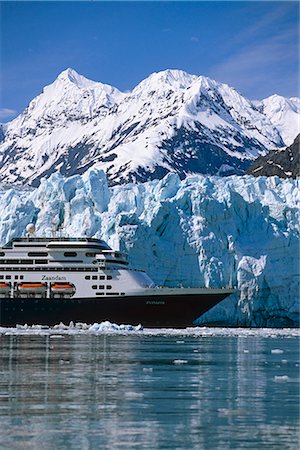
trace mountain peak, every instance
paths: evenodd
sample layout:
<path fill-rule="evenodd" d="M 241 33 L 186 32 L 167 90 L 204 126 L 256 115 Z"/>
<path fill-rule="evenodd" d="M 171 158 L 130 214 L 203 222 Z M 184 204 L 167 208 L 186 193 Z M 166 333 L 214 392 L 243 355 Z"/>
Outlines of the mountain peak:
<path fill-rule="evenodd" d="M 288 99 L 282 96 L 277 94 L 274 94 L 262 100 L 262 103 L 270 105 L 273 104 L 279 105 L 280 104 L 284 105 L 285 104 L 288 102 Z"/>
<path fill-rule="evenodd" d="M 84 88 L 92 86 L 90 85 L 99 84 L 97 82 L 90 80 L 79 74 L 73 69 L 72 68 L 68 68 L 66 69 L 60 73 L 56 80 L 57 81 L 72 83 L 73 84 L 79 88 Z"/>
<path fill-rule="evenodd" d="M 72 68 L 67 68 L 60 73 L 58 77 L 60 79 L 68 79 L 73 82 L 76 78 L 82 76 Z"/>
<path fill-rule="evenodd" d="M 300 107 L 300 103 L 298 98 L 291 98 L 289 99 L 277 94 L 275 94 L 266 98 L 261 101 L 261 105 L 263 113 L 267 115 L 270 119 L 274 126 L 277 127 L 283 138 L 284 143 L 287 145 L 291 145 L 296 135 L 300 132 L 299 121 Z"/>
<path fill-rule="evenodd" d="M 197 77 L 186 72 L 182 70 L 176 69 L 168 69 L 166 70 L 161 71 L 157 72 L 154 72 L 149 78 L 159 79 L 165 83 L 170 85 L 179 83 L 181 86 L 179 87 L 185 88 L 193 82 Z"/>
<path fill-rule="evenodd" d="M 133 93 L 146 92 L 155 91 L 167 88 L 178 90 L 183 90 L 190 86 L 198 77 L 181 70 L 175 69 L 168 69 L 161 71 L 152 73 L 150 76 L 143 80 L 137 85 L 133 91 Z"/>

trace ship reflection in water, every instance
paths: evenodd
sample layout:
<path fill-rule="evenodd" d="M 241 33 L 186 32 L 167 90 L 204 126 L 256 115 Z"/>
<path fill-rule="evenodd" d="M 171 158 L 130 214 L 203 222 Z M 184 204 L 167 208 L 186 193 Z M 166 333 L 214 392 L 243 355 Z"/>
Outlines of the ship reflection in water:
<path fill-rule="evenodd" d="M 297 335 L 275 337 L 271 335 L 265 336 L 258 329 L 257 334 L 224 336 L 210 334 L 206 336 L 132 333 L 109 335 L 78 334 L 70 335 L 10 335 L 0 334 L 0 448 L 19 449 L 122 449 L 126 448 L 149 449 L 229 449 L 297 448 L 299 427 L 299 361 Z"/>

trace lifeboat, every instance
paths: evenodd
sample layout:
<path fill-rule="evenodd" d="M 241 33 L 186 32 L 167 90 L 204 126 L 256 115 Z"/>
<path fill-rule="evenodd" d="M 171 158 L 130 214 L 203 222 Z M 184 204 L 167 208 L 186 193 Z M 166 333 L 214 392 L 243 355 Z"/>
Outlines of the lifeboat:
<path fill-rule="evenodd" d="M 67 295 L 69 296 L 74 294 L 75 292 L 75 288 L 73 284 L 69 283 L 61 283 L 55 282 L 55 283 L 51 285 L 51 291 L 53 295 L 59 294 L 60 297 L 61 293 L 63 295 Z"/>
<path fill-rule="evenodd" d="M 10 283 L 2 282 L 0 282 L 0 295 L 1 297 L 6 296 L 10 294 Z"/>
<path fill-rule="evenodd" d="M 46 284 L 42 283 L 31 283 L 27 282 L 29 283 L 20 283 L 17 287 L 18 291 L 21 293 L 44 293 L 46 290 Z"/>

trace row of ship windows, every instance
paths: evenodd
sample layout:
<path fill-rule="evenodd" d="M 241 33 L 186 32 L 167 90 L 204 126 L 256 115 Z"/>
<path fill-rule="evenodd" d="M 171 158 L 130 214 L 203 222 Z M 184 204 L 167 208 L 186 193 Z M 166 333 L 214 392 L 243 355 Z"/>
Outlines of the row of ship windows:
<path fill-rule="evenodd" d="M 32 272 L 39 271 L 45 272 L 44 271 L 52 272 L 53 271 L 57 271 L 86 272 L 96 272 L 99 270 L 96 268 L 90 268 L 86 267 L 82 268 L 76 267 L 38 267 L 34 266 L 36 267 L 1 267 L 1 271 L 11 271 L 9 272 L 18 271 L 28 271 Z"/>
<path fill-rule="evenodd" d="M 46 257 L 48 256 L 48 252 L 28 252 L 28 257 Z M 64 256 L 67 257 L 75 257 L 77 256 L 77 252 L 64 252 Z M 87 252 L 85 255 L 87 257 L 95 257 L 96 255 L 96 253 Z M 4 257 L 5 256 L 5 252 L 0 252 L 0 257 Z"/>
<path fill-rule="evenodd" d="M 97 292 L 96 295 L 101 296 L 101 295 L 112 296 L 125 295 L 125 293 L 124 292 L 118 293 L 120 292 L 105 292 L 107 293 L 101 292 Z"/>
<path fill-rule="evenodd" d="M 53 260 L 41 259 L 31 260 L 33 259 L 23 260 L 14 259 L 2 260 L 0 258 L 0 264 L 30 264 L 28 265 L 35 264 L 48 264 L 49 262 L 54 263 L 66 263 L 66 261 L 62 260 Z M 67 262 L 76 263 L 83 263 L 83 261 L 81 260 L 76 260 L 72 261 L 68 260 Z"/>
<path fill-rule="evenodd" d="M 98 277 L 97 275 L 89 276 L 91 275 L 86 275 L 85 278 L 87 280 L 91 280 L 89 279 L 96 280 L 106 280 L 104 279 L 111 280 L 112 278 L 112 276 L 110 275 L 104 276 L 106 275 L 101 275 Z"/>
<path fill-rule="evenodd" d="M 99 286 L 95 285 L 92 285 L 92 289 L 94 290 L 98 289 L 102 290 L 100 289 L 105 289 L 105 288 L 109 290 L 113 288 L 112 287 L 111 285 L 105 285 L 107 286 L 103 285 L 97 285 Z"/>
<path fill-rule="evenodd" d="M 5 280 L 9 280 L 13 277 L 10 275 L 0 275 L 0 280 L 7 279 Z M 22 275 L 18 276 L 20 275 L 15 275 L 14 278 L 16 280 L 21 279 L 19 280 L 23 280 L 24 278 L 24 276 Z"/>
<path fill-rule="evenodd" d="M 13 259 L 10 259 L 6 260 L 0 260 L 0 264 L 33 264 L 34 262 L 33 260 L 23 260 Z M 38 261 L 44 261 L 41 263 L 48 263 L 48 260 L 35 260 L 35 264 L 36 263 L 38 263 Z M 47 262 L 44 262 L 45 261 Z"/>

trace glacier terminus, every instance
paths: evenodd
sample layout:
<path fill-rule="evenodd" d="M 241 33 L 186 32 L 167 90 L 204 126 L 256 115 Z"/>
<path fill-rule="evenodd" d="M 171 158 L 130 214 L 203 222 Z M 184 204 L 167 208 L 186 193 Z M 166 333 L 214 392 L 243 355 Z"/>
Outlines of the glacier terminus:
<path fill-rule="evenodd" d="M 181 180 L 177 174 L 169 173 L 161 180 L 109 187 L 105 173 L 92 168 L 83 174 L 67 178 L 58 173 L 53 174 L 47 179 L 42 179 L 38 188 L 1 188 L 0 195 L 2 210 L 0 221 L 0 241 L 2 246 L 12 238 L 22 236 L 27 225 L 34 222 L 39 236 L 51 236 L 51 226 L 61 227 L 65 236 L 85 236 L 103 239 L 113 248 L 129 253 L 129 266 L 144 269 L 157 285 L 173 287 L 205 287 L 216 288 L 233 285 L 237 291 L 198 319 L 198 325 L 265 326 L 297 326 L 299 318 L 299 305 L 298 301 L 299 285 L 298 261 L 299 251 L 299 180 L 274 177 L 231 176 L 226 178 L 215 176 L 193 175 Z"/>

